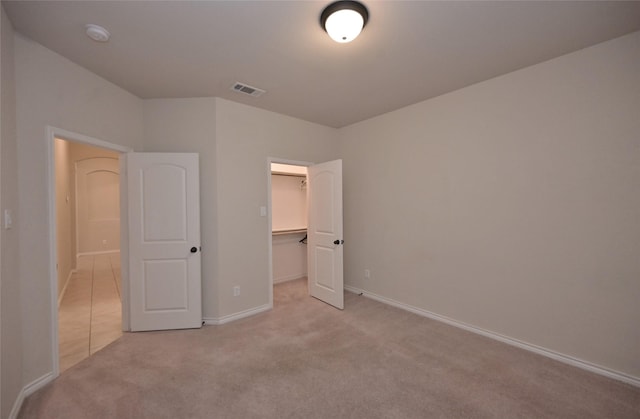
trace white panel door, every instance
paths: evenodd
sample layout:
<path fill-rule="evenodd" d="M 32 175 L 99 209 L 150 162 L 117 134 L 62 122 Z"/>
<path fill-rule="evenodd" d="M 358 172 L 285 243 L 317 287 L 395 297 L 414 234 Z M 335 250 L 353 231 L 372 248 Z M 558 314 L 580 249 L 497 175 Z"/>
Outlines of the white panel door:
<path fill-rule="evenodd" d="M 75 163 L 76 181 L 76 240 L 78 253 L 88 253 L 119 250 L 120 242 L 120 217 L 119 186 L 119 163 L 117 158 L 96 157 L 79 161 Z"/>
<path fill-rule="evenodd" d="M 199 211 L 199 168 L 198 153 L 127 153 L 129 225 L 129 276 L 130 298 L 130 325 L 132 331 L 197 328 L 202 326 L 201 297 L 201 265 Z"/>
<path fill-rule="evenodd" d="M 344 309 L 343 262 L 343 242 L 342 193 L 342 160 L 336 160 L 308 167 L 308 205 L 309 209 L 308 232 L 308 272 L 309 294 L 340 309 Z"/>

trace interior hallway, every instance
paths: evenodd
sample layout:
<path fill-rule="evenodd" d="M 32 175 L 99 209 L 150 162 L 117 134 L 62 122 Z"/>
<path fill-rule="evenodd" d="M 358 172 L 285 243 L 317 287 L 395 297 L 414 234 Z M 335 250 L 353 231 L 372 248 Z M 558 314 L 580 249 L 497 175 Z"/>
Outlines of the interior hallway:
<path fill-rule="evenodd" d="M 59 307 L 59 340 L 60 372 L 64 371 L 101 349 L 118 338 L 122 335 L 121 316 L 121 298 L 120 253 L 115 253 L 83 256 L 78 258 L 77 270 L 71 277 L 65 293 Z"/>

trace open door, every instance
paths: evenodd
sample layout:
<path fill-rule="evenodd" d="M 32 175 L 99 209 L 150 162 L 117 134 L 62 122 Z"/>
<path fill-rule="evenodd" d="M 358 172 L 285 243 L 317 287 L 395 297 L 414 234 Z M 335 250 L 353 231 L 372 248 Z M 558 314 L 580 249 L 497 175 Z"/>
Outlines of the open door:
<path fill-rule="evenodd" d="M 336 160 L 308 167 L 308 207 L 309 211 L 308 230 L 308 274 L 309 292 L 312 296 L 330 304 L 340 309 L 344 309 L 343 262 L 343 242 L 342 193 L 342 160 Z"/>
<path fill-rule="evenodd" d="M 127 153 L 129 223 L 129 258 L 130 324 L 132 331 L 197 328 L 202 326 L 201 297 L 201 270 L 199 208 L 199 168 L 198 153 Z"/>

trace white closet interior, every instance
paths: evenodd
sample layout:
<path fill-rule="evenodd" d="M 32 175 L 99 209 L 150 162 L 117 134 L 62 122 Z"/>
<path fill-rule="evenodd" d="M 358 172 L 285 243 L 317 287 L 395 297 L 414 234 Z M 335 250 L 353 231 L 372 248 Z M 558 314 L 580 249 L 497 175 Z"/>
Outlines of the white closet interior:
<path fill-rule="evenodd" d="M 272 209 L 272 244 L 273 266 L 273 282 L 277 283 L 296 279 L 307 276 L 307 250 L 305 241 L 307 229 L 307 214 L 306 167 L 272 163 L 271 167 Z"/>

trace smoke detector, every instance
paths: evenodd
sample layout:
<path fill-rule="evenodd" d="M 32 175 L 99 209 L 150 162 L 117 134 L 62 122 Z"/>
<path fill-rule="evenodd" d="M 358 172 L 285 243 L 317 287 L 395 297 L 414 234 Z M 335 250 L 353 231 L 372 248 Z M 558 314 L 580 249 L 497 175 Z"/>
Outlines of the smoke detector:
<path fill-rule="evenodd" d="M 258 97 L 265 93 L 266 91 L 240 82 L 236 82 L 231 86 L 231 90 L 254 97 Z"/>
<path fill-rule="evenodd" d="M 104 28 L 98 25 L 94 24 L 87 24 L 85 27 L 87 36 L 93 40 L 97 42 L 107 42 L 110 38 L 110 33 Z"/>

